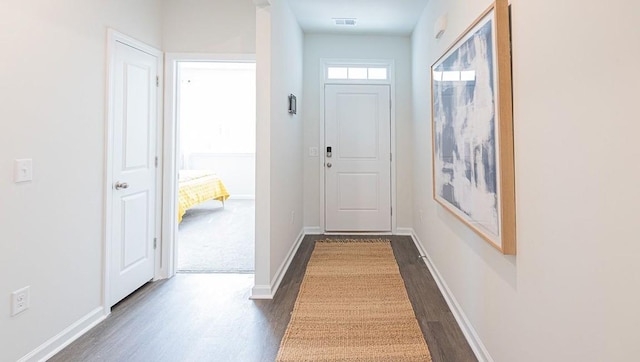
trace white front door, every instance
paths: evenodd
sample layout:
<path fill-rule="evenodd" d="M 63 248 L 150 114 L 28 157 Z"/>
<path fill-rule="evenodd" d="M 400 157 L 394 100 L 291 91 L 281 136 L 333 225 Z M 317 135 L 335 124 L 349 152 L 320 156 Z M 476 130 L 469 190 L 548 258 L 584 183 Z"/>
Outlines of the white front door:
<path fill-rule="evenodd" d="M 158 93 L 156 84 L 158 57 L 118 41 L 116 41 L 112 76 L 111 103 L 113 135 L 111 164 L 112 186 L 109 294 L 109 306 L 113 305 L 153 278 L 154 274 L 154 243 L 156 219 L 156 187 L 157 169 L 155 165 L 157 128 L 157 109 Z"/>
<path fill-rule="evenodd" d="M 330 232 L 347 231 L 391 231 L 391 177 L 390 112 L 390 87 L 386 85 L 325 85 L 325 152 L 325 229 Z"/>

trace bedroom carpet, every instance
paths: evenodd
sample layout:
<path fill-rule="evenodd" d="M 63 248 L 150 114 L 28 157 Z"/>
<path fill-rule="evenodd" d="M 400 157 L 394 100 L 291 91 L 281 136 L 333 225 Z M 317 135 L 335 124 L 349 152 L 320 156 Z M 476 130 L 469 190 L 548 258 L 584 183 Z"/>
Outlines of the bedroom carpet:
<path fill-rule="evenodd" d="M 431 361 L 431 356 L 410 301 L 389 240 L 332 240 L 317 241 L 307 267 L 292 314 L 277 357 L 277 362 L 320 361 Z"/>
<path fill-rule="evenodd" d="M 188 209 L 178 229 L 178 257 L 177 270 L 181 272 L 212 272 L 235 273 L 249 273 L 254 271 L 254 256 L 255 204 L 254 200 L 238 200 L 230 199 L 225 202 L 224 209 L 221 202 L 212 200 Z"/>

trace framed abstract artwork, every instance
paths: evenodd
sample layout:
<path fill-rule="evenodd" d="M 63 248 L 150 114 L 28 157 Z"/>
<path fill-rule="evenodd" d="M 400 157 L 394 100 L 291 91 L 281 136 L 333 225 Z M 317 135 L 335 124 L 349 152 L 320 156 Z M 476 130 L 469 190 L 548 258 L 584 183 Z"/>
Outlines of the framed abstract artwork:
<path fill-rule="evenodd" d="M 516 254 L 514 161 L 509 11 L 507 0 L 497 0 L 475 21 L 431 67 L 431 76 L 433 193 L 434 199 L 493 246 L 505 254 Z"/>

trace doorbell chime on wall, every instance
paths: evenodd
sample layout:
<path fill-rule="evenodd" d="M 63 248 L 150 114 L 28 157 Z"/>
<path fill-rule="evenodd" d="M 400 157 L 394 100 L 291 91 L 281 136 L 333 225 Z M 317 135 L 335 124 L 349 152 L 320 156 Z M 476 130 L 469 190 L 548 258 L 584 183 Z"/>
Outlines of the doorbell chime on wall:
<path fill-rule="evenodd" d="M 297 100 L 295 95 L 291 94 L 288 97 L 289 102 L 288 113 L 293 114 L 297 114 Z"/>

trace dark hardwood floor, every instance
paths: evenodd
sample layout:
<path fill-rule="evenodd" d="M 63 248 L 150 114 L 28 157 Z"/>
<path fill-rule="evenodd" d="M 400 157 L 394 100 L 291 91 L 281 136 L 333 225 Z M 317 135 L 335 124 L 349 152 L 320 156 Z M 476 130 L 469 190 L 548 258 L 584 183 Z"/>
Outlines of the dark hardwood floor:
<path fill-rule="evenodd" d="M 274 360 L 289 320 L 304 272 L 316 240 L 324 238 L 372 238 L 372 236 L 314 236 L 305 237 L 273 300 L 248 300 L 254 277 L 244 274 L 178 274 L 172 279 L 149 283 L 115 306 L 107 319 L 54 356 L 50 361 L 217 361 L 261 362 Z M 434 361 L 477 361 L 427 268 L 418 257 L 418 252 L 409 236 L 381 236 L 390 240 L 410 299 Z"/>

